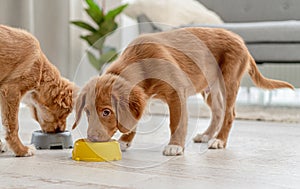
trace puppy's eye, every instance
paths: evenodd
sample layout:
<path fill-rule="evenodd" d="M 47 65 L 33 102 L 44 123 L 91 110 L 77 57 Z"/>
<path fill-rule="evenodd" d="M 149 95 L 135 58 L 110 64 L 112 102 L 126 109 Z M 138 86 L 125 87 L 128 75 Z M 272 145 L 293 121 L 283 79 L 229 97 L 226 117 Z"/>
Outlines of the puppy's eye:
<path fill-rule="evenodd" d="M 104 109 L 102 112 L 102 116 L 105 117 L 109 116 L 111 113 L 112 112 L 108 109 Z"/>

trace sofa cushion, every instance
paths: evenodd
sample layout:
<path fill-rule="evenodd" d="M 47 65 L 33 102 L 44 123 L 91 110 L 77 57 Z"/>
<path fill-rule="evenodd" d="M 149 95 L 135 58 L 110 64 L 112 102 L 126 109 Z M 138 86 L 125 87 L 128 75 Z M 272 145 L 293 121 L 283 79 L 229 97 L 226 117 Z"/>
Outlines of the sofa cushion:
<path fill-rule="evenodd" d="M 242 23 L 227 23 L 220 25 L 196 25 L 196 26 L 201 27 L 209 27 L 224 28 L 236 33 L 242 37 L 246 43 L 248 48 L 250 52 L 257 62 L 300 62 L 300 55 L 299 51 L 300 47 L 300 21 L 274 21 L 272 22 L 264 22 Z M 189 25 L 184 27 L 194 27 L 195 25 Z"/>
<path fill-rule="evenodd" d="M 246 43 L 286 43 L 293 42 L 291 43 L 300 42 L 300 21 L 273 21 L 271 22 L 261 22 L 239 23 L 228 23 L 220 25 L 193 25 L 191 26 L 212 27 L 219 27 L 227 29 L 234 32 L 238 34 L 243 38 Z"/>
<path fill-rule="evenodd" d="M 295 63 L 299 63 L 300 61 L 300 55 L 299 51 L 300 47 L 300 43 L 280 44 L 264 43 L 266 44 L 260 43 L 262 44 L 247 44 L 247 46 L 252 56 L 253 56 L 257 63 L 264 63 L 268 62 L 281 63 L 288 63 L 292 62 Z"/>
<path fill-rule="evenodd" d="M 248 22 L 267 21 L 271 21 L 278 20 L 276 21 L 293 20 L 300 20 L 300 0 L 197 0 L 209 9 L 217 13 L 221 17 L 224 22 Z"/>

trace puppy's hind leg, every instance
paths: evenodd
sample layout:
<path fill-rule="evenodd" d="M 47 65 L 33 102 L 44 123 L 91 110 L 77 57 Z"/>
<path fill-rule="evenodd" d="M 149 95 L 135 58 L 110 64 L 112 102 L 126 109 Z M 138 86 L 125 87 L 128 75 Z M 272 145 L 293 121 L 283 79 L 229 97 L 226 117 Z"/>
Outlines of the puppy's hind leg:
<path fill-rule="evenodd" d="M 226 109 L 224 121 L 221 129 L 216 138 L 210 141 L 209 142 L 209 148 L 214 149 L 221 149 L 226 147 L 229 134 L 230 131 L 235 117 L 235 107 L 234 107 L 238 91 L 239 87 L 239 83 L 237 81 L 236 83 L 232 83 L 228 86 L 230 86 L 230 90 L 228 87 L 227 92 Z"/>
<path fill-rule="evenodd" d="M 194 142 L 199 143 L 206 143 L 217 136 L 222 126 L 222 123 L 224 119 L 224 115 L 225 109 L 223 102 L 224 102 L 222 94 L 220 90 L 211 91 L 211 93 L 209 94 L 204 94 L 202 93 L 207 104 L 210 107 L 211 111 L 211 120 L 209 126 L 205 132 L 201 134 L 198 134 L 193 138 Z"/>

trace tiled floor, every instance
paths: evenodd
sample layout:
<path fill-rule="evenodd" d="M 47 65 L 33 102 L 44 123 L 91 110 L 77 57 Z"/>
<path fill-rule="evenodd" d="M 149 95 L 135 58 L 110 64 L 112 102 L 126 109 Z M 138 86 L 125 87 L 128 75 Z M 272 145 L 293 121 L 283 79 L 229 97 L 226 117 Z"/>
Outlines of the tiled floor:
<path fill-rule="evenodd" d="M 71 160 L 71 150 L 38 150 L 35 156 L 26 158 L 16 158 L 9 152 L 0 155 L 0 188 L 70 188 L 74 189 L 81 188 L 147 188 L 151 189 L 170 188 L 254 188 L 300 188 L 300 125 L 269 122 L 235 121 L 227 150 L 207 150 L 207 144 L 194 144 L 191 140 L 195 133 L 205 129 L 208 124 L 208 120 L 191 118 L 189 122 L 189 129 L 185 154 L 178 157 L 166 157 L 162 155 L 161 150 L 168 141 L 168 119 L 162 116 L 144 117 L 140 126 L 138 134 L 131 149 L 123 154 L 123 159 L 119 161 L 106 163 L 96 162 L 78 162 Z M 21 129 L 20 134 L 25 144 L 30 142 L 31 133 L 39 128 L 30 117 L 27 111 L 22 110 L 20 114 Z M 82 120 L 79 128 L 72 132 L 74 140 L 85 136 L 85 120 Z M 71 115 L 69 126 L 73 120 Z"/>

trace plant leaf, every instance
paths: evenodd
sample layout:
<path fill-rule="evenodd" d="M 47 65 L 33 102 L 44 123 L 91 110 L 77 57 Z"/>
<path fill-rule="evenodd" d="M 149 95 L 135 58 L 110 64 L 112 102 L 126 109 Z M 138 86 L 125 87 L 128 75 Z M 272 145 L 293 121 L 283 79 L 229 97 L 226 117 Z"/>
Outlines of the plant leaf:
<path fill-rule="evenodd" d="M 99 25 L 104 19 L 103 11 L 101 9 L 94 1 L 95 0 L 86 0 L 87 5 L 88 3 L 88 8 L 85 9 L 85 10 L 90 17 Z"/>
<path fill-rule="evenodd" d="M 87 2 L 88 6 L 94 8 L 92 9 L 96 9 L 98 7 L 99 9 L 98 5 L 93 1 L 95 0 L 86 0 L 86 4 Z"/>
<path fill-rule="evenodd" d="M 104 36 L 112 32 L 116 29 L 118 28 L 118 24 L 115 21 L 111 20 L 105 20 L 100 26 L 98 31 Z"/>
<path fill-rule="evenodd" d="M 116 59 L 117 55 L 118 55 L 115 49 L 110 49 L 112 50 L 105 52 L 107 53 L 103 53 L 100 57 L 100 62 L 107 63 L 111 62 Z"/>
<path fill-rule="evenodd" d="M 104 46 L 103 49 L 103 53 L 105 53 L 111 51 L 115 51 L 116 53 L 116 48 L 115 48 L 111 46 Z"/>
<path fill-rule="evenodd" d="M 100 61 L 89 51 L 87 51 L 88 59 L 91 64 L 96 70 L 100 71 L 100 70 L 102 66 L 100 65 Z"/>
<path fill-rule="evenodd" d="M 116 16 L 120 14 L 128 5 L 129 4 L 126 4 L 122 5 L 116 8 L 111 10 L 106 14 L 104 19 L 107 20 L 114 20 Z"/>
<path fill-rule="evenodd" d="M 89 45 L 95 48 L 95 49 L 102 50 L 105 39 L 105 37 L 103 37 L 103 35 L 97 32 L 98 33 L 94 33 L 89 35 L 83 36 L 79 36 L 83 39 L 87 41 Z"/>
<path fill-rule="evenodd" d="M 79 27 L 83 28 L 92 32 L 96 32 L 97 30 L 93 27 L 87 23 L 82 21 L 71 21 L 71 23 Z"/>

